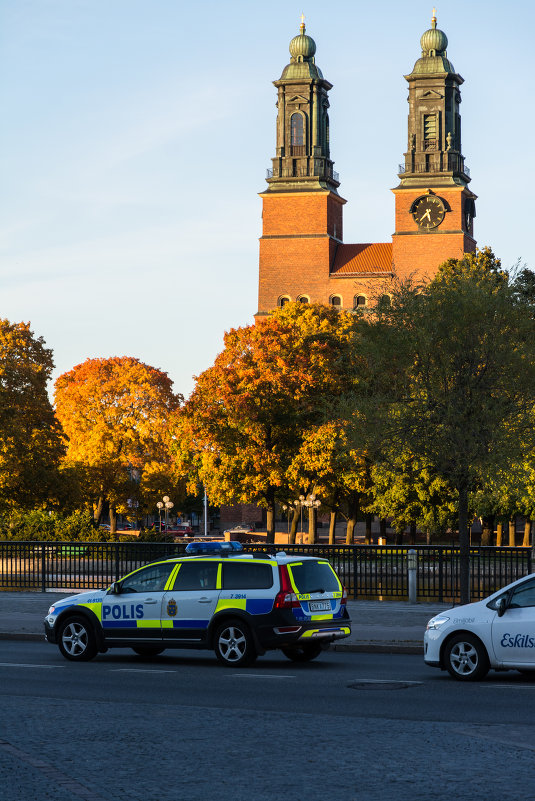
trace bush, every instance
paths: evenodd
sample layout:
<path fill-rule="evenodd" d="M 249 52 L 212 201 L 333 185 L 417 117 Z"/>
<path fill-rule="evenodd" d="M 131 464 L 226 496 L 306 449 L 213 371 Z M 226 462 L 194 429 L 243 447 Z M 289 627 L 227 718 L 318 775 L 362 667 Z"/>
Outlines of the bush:
<path fill-rule="evenodd" d="M 93 526 L 92 517 L 89 512 L 77 511 L 70 515 L 64 516 L 58 513 L 44 510 L 33 510 L 29 512 L 16 510 L 0 519 L 0 539 L 24 541 L 46 541 L 50 540 L 59 541 L 99 541 L 103 538 L 100 531 Z"/>

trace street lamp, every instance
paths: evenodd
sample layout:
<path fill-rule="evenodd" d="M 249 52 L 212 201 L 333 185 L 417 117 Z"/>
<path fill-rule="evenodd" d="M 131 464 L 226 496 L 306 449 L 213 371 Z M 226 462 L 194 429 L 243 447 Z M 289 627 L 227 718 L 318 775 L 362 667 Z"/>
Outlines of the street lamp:
<path fill-rule="evenodd" d="M 313 534 L 315 540 L 316 516 L 317 510 L 321 504 L 321 502 L 313 492 L 306 497 L 302 495 L 299 496 L 299 500 L 294 501 L 296 508 L 300 507 L 301 513 L 301 535 L 303 532 L 303 506 L 313 511 L 313 532 L 310 531 L 310 520 L 309 523 L 309 534 Z"/>
<path fill-rule="evenodd" d="M 160 534 L 161 532 L 161 512 L 164 508 L 164 516 L 166 531 L 168 526 L 168 513 L 174 506 L 173 502 L 171 502 L 168 496 L 163 496 L 162 501 L 158 501 L 156 505 L 158 509 L 159 513 L 159 520 Z"/>
<path fill-rule="evenodd" d="M 290 506 L 283 503 L 282 507 L 283 511 L 287 512 L 287 525 L 288 533 L 289 535 L 290 527 Z"/>

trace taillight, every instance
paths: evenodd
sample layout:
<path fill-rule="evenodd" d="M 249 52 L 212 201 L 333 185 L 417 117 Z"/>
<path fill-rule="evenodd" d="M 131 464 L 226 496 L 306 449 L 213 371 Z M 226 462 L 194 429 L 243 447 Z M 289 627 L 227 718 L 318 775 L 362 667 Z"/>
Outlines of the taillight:
<path fill-rule="evenodd" d="M 347 590 L 343 585 L 343 590 L 342 597 L 340 602 L 341 604 L 345 604 L 347 603 L 348 595 Z"/>
<path fill-rule="evenodd" d="M 300 603 L 295 592 L 287 593 L 281 590 L 276 596 L 274 602 L 274 608 L 278 609 L 287 608 L 293 608 L 300 607 Z"/>
<path fill-rule="evenodd" d="M 277 594 L 274 601 L 274 608 L 278 609 L 287 608 L 295 608 L 300 607 L 300 603 L 296 594 L 293 589 L 286 565 L 279 565 L 279 573 L 281 590 Z"/>

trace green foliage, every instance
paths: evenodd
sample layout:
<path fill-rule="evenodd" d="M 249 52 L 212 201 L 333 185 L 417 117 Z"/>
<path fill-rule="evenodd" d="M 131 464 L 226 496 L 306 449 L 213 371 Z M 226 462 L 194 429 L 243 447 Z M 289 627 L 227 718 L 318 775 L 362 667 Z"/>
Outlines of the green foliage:
<path fill-rule="evenodd" d="M 31 541 L 60 540 L 67 541 L 100 541 L 106 539 L 101 535 L 108 533 L 94 528 L 91 515 L 87 512 L 77 511 L 70 515 L 64 516 L 58 513 L 41 510 L 15 510 L 0 518 L 0 539 L 8 540 Z"/>

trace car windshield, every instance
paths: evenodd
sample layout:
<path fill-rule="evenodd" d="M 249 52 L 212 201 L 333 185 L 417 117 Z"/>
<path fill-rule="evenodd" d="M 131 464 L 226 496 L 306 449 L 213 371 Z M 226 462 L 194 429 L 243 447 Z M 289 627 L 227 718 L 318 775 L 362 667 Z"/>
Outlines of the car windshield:
<path fill-rule="evenodd" d="M 341 590 L 339 581 L 334 571 L 328 562 L 311 561 L 296 562 L 288 565 L 290 570 L 296 587 L 300 594 L 319 592 L 336 592 Z"/>

